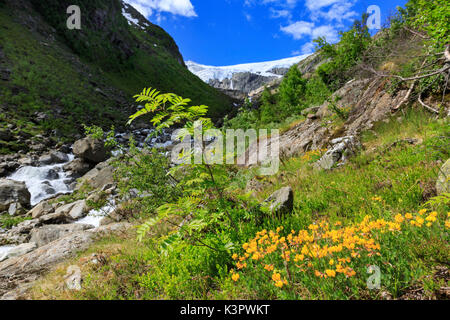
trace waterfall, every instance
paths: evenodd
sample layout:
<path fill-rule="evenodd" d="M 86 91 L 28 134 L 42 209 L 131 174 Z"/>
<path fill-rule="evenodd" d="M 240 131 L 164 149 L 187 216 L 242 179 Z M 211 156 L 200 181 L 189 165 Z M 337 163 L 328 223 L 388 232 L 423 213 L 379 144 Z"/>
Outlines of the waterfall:
<path fill-rule="evenodd" d="M 68 162 L 65 163 L 40 166 L 42 167 L 25 166 L 20 168 L 7 179 L 9 179 L 25 183 L 31 195 L 31 205 L 33 206 L 46 199 L 50 198 L 59 193 L 67 193 L 71 192 L 67 183 L 68 178 L 62 167 Z M 74 159 L 74 155 L 69 155 L 69 162 Z"/>

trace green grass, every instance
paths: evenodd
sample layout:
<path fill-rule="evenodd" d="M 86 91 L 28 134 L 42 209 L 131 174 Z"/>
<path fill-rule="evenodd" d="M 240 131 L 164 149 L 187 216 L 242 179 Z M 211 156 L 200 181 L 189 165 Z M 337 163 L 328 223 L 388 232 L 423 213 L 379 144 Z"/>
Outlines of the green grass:
<path fill-rule="evenodd" d="M 12 67 L 12 78 L 2 86 L 2 93 L 0 103 L 8 107 L 8 123 L 17 124 L 21 130 L 27 131 L 33 135 L 55 129 L 64 138 L 70 138 L 80 131 L 81 123 L 90 123 L 94 120 L 100 125 L 107 125 L 115 121 L 124 121 L 125 117 L 114 109 L 114 102 L 94 92 L 94 87 L 89 82 L 84 74 L 80 73 L 70 61 L 70 55 L 63 49 L 55 45 L 44 46 L 40 43 L 39 39 L 22 26 L 14 21 L 11 13 L 5 8 L 0 8 L 0 37 L 2 41 L 2 49 Z M 48 119 L 39 124 L 32 123 L 34 112 L 43 112 L 48 114 Z"/>
<path fill-rule="evenodd" d="M 432 297 L 439 288 L 446 285 L 442 278 L 432 276 L 436 266 L 446 265 L 450 257 L 447 232 L 442 225 L 449 209 L 448 204 L 430 208 L 438 211 L 438 221 L 431 227 L 416 228 L 405 224 L 400 233 L 374 231 L 373 236 L 380 244 L 379 256 L 363 255 L 350 263 L 356 275 L 348 278 L 342 275 L 320 279 L 311 272 L 292 270 L 292 283 L 280 289 L 274 286 L 269 273 L 263 269 L 264 264 L 249 260 L 247 268 L 239 270 L 240 278 L 236 283 L 231 278 L 230 270 L 236 267 L 232 258 L 228 255 L 213 251 L 204 246 L 195 246 L 186 241 L 178 243 L 170 250 L 161 252 L 158 238 L 166 234 L 168 226 L 153 230 L 151 236 L 141 243 L 137 242 L 133 231 L 124 239 L 107 239 L 89 252 L 101 252 L 106 258 L 101 267 L 90 265 L 83 266 L 85 280 L 82 291 L 74 294 L 56 289 L 58 273 L 51 274 L 33 289 L 35 298 L 118 299 L 341 299 L 380 299 L 383 292 L 397 298 L 408 292 L 413 285 L 423 288 L 423 297 Z M 363 138 L 364 150 L 343 167 L 329 171 L 319 171 L 312 168 L 310 163 L 318 156 L 292 158 L 285 162 L 278 175 L 260 179 L 267 187 L 255 196 L 262 201 L 274 190 L 287 185 L 292 187 L 295 195 L 294 212 L 282 218 L 266 217 L 257 225 L 241 218 L 239 225 L 241 238 L 232 251 L 239 254 L 243 253 L 241 245 L 250 240 L 261 230 L 274 230 L 283 225 L 280 236 L 287 236 L 292 229 L 296 231 L 307 229 L 310 224 L 326 222 L 333 226 L 338 222 L 345 226 L 357 225 L 367 216 L 377 219 L 393 220 L 395 215 L 411 212 L 417 214 L 431 195 L 440 165 L 450 155 L 445 143 L 449 135 L 447 122 L 433 119 L 419 110 L 411 109 L 400 124 L 394 117 L 389 123 L 379 123 L 372 133 L 365 134 Z M 381 290 L 368 290 L 366 283 L 368 276 L 366 270 L 368 265 L 377 265 L 382 269 Z M 242 187 L 254 176 L 253 171 L 241 170 L 229 184 Z M 285 267 L 279 254 L 269 260 L 282 276 L 286 277 Z M 394 142 L 405 137 L 414 137 L 421 140 L 415 145 Z M 217 235 L 203 234 L 205 244 L 212 244 Z M 313 263 L 322 271 L 329 267 L 322 262 Z"/>

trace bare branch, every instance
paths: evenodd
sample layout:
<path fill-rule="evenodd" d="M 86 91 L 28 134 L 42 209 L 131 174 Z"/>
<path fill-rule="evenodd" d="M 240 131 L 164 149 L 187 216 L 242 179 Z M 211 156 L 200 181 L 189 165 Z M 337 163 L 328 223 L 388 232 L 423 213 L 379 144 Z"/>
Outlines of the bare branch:
<path fill-rule="evenodd" d="M 446 78 L 446 82 L 444 87 L 442 99 L 442 104 L 444 104 L 445 99 L 446 91 L 448 84 L 450 75 L 450 71 L 448 72 L 447 73 Z"/>
<path fill-rule="evenodd" d="M 417 82 L 417 80 L 413 82 L 404 98 L 400 101 L 396 107 L 391 108 L 391 111 L 394 112 L 395 112 L 401 108 L 403 104 L 407 102 Z"/>
<path fill-rule="evenodd" d="M 403 26 L 404 29 L 422 38 L 423 39 L 430 39 L 429 37 L 422 34 L 409 28 L 405 26 Z"/>
<path fill-rule="evenodd" d="M 412 92 L 413 92 L 415 86 L 418 81 L 417 78 L 411 85 L 406 95 L 399 103 L 396 107 L 392 108 L 391 107 L 391 111 L 395 112 L 402 107 L 402 105 L 408 101 L 410 97 Z M 422 64 L 421 67 L 422 69 L 426 63 L 426 59 L 425 58 Z"/>
<path fill-rule="evenodd" d="M 436 114 L 439 114 L 439 111 L 427 105 L 423 102 L 421 97 L 422 93 L 420 93 L 418 98 L 418 102 L 425 108 L 430 111 Z"/>
<path fill-rule="evenodd" d="M 429 74 L 405 78 L 397 75 L 391 75 L 378 72 L 373 69 L 368 71 L 370 71 L 375 72 L 378 76 L 385 77 L 391 77 L 399 79 L 405 82 L 407 81 L 418 80 L 447 72 L 449 69 L 450 71 L 450 66 L 446 66 Z"/>

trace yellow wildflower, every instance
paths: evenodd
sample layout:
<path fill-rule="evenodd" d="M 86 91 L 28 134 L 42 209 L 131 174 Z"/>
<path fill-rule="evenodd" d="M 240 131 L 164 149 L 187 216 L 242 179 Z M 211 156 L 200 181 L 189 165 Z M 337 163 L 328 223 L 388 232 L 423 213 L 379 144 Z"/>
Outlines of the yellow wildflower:
<path fill-rule="evenodd" d="M 326 275 L 330 277 L 334 277 L 336 276 L 336 272 L 333 270 L 328 269 L 324 271 L 326 272 L 324 273 L 328 274 Z"/>
<path fill-rule="evenodd" d="M 273 271 L 274 270 L 274 266 L 272 265 L 265 265 L 264 269 L 268 271 Z"/>
<path fill-rule="evenodd" d="M 281 275 L 278 273 L 273 273 L 272 278 L 272 280 L 276 282 L 281 280 Z"/>
<path fill-rule="evenodd" d="M 236 273 L 232 275 L 232 280 L 236 282 L 237 281 L 238 281 L 240 276 L 238 275 L 240 274 Z"/>

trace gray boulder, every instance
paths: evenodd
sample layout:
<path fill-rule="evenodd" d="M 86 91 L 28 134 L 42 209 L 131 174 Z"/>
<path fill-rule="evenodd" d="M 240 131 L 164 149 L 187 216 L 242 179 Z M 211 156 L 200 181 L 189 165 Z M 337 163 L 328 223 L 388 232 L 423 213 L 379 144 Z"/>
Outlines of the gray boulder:
<path fill-rule="evenodd" d="M 27 210 L 19 203 L 15 202 L 17 203 L 13 203 L 9 206 L 8 213 L 11 216 L 16 216 L 24 214 Z"/>
<path fill-rule="evenodd" d="M 69 159 L 68 155 L 63 153 L 59 151 L 54 151 L 50 153 L 50 156 L 54 164 L 55 163 L 64 163 L 69 161 Z"/>
<path fill-rule="evenodd" d="M 46 225 L 31 231 L 31 236 L 30 241 L 36 243 L 38 247 L 41 247 L 56 240 L 66 236 L 67 235 L 74 232 L 83 231 L 94 228 L 94 226 L 85 224 L 66 224 L 62 225 Z"/>
<path fill-rule="evenodd" d="M 357 150 L 360 148 L 360 144 L 356 137 L 352 136 L 347 136 L 349 137 L 344 137 L 335 139 L 330 142 L 330 147 L 326 153 L 319 159 L 315 165 L 318 169 L 319 168 L 327 170 L 332 169 L 336 165 L 341 165 L 345 163 L 350 156 L 356 154 Z"/>
<path fill-rule="evenodd" d="M 55 214 L 59 215 L 63 215 L 69 218 L 69 219 L 76 220 L 83 217 L 87 214 L 88 209 L 85 200 L 80 200 L 75 202 L 64 205 L 56 209 Z"/>
<path fill-rule="evenodd" d="M 39 157 L 39 160 L 38 161 L 40 165 L 49 165 L 53 163 L 52 156 L 51 158 L 50 154 L 45 154 L 47 155 L 41 155 L 43 156 Z"/>
<path fill-rule="evenodd" d="M 63 166 L 65 167 L 62 168 L 66 171 L 71 172 L 71 176 L 78 177 L 80 177 L 87 173 L 91 168 L 91 165 L 87 162 L 86 162 L 82 159 L 78 158 Z"/>
<path fill-rule="evenodd" d="M 10 258 L 23 256 L 24 255 L 36 249 L 37 247 L 36 243 L 32 242 L 28 243 L 25 243 L 17 246 L 13 248 L 1 256 L 0 257 L 0 262 L 4 261 Z"/>
<path fill-rule="evenodd" d="M 93 139 L 87 136 L 86 138 L 76 141 L 73 146 L 73 152 L 75 156 L 87 161 L 95 163 L 99 163 L 107 159 L 107 151 L 102 140 Z"/>
<path fill-rule="evenodd" d="M 52 206 L 46 201 L 42 201 L 31 210 L 29 211 L 27 215 L 32 217 L 34 219 L 39 218 L 50 213 L 54 210 Z"/>
<path fill-rule="evenodd" d="M 77 291 L 81 290 L 82 277 L 81 270 L 78 266 L 74 265 L 72 265 L 67 268 L 67 272 L 65 276 L 64 275 L 65 283 L 66 285 L 69 290 L 73 290 Z"/>
<path fill-rule="evenodd" d="M 120 223 L 83 231 L 75 232 L 28 253 L 20 257 L 14 257 L 0 263 L 0 300 L 8 297 L 8 293 L 19 287 L 21 283 L 33 281 L 56 264 L 69 258 L 74 256 L 78 252 L 83 251 L 89 248 L 97 237 L 106 236 L 113 233 L 119 233 L 124 232 L 132 226 L 127 223 Z"/>
<path fill-rule="evenodd" d="M 272 213 L 278 216 L 280 216 L 291 213 L 293 211 L 294 199 L 294 193 L 290 187 L 285 187 L 280 189 L 275 192 L 263 202 L 269 204 L 269 208 Z"/>
<path fill-rule="evenodd" d="M 45 174 L 45 179 L 50 180 L 55 180 L 59 179 L 59 175 L 58 172 L 55 171 L 57 170 L 51 169 Z"/>
<path fill-rule="evenodd" d="M 87 173 L 81 178 L 80 177 L 80 182 L 77 186 L 78 189 L 84 183 L 88 184 L 95 189 L 101 189 L 107 185 L 112 185 L 114 182 L 114 168 L 105 162 L 98 164 L 95 168 L 91 170 Z"/>
<path fill-rule="evenodd" d="M 450 176 L 450 160 L 449 158 L 441 168 L 440 167 L 438 178 L 436 184 L 436 190 L 438 195 L 444 193 L 450 193 L 450 182 L 449 184 Z"/>
<path fill-rule="evenodd" d="M 7 179 L 0 179 L 0 212 L 8 210 L 11 204 L 15 203 L 19 203 L 24 207 L 30 207 L 30 200 L 31 196 L 25 184 L 25 183 Z"/>

